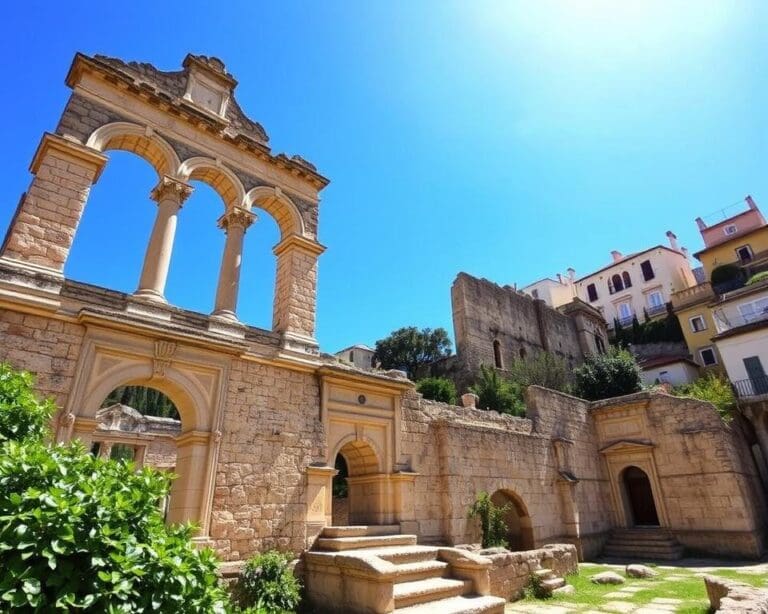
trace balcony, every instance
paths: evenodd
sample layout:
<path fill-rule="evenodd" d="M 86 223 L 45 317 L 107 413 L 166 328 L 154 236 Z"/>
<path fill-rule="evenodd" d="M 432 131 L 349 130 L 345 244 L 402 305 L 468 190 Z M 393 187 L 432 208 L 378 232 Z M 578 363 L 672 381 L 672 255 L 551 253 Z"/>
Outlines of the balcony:
<path fill-rule="evenodd" d="M 667 313 L 667 306 L 665 303 L 660 305 L 652 306 L 646 308 L 646 312 L 650 318 L 655 316 Z"/>
<path fill-rule="evenodd" d="M 716 328 L 718 333 L 724 333 L 730 331 L 749 325 L 757 323 L 763 323 L 768 325 L 768 311 L 757 314 L 752 314 L 747 316 L 734 314 L 727 314 L 720 311 L 714 311 L 713 314 Z"/>
<path fill-rule="evenodd" d="M 732 382 L 732 386 L 738 399 L 744 399 L 758 397 L 765 395 L 768 395 L 768 376 L 761 376 Z"/>
<path fill-rule="evenodd" d="M 701 284 L 684 289 L 674 293 L 671 298 L 673 307 L 676 311 L 695 304 L 713 300 L 715 297 L 715 293 L 709 281 Z"/>
<path fill-rule="evenodd" d="M 616 318 L 621 326 L 624 327 L 632 325 L 634 319 L 636 314 L 634 312 L 628 316 Z"/>

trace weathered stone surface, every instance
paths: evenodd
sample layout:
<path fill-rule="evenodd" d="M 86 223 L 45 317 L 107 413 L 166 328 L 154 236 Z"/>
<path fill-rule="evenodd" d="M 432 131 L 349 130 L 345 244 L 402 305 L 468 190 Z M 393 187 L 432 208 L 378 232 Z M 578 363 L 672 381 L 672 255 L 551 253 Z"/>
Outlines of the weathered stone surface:
<path fill-rule="evenodd" d="M 598 584 L 622 584 L 626 581 L 624 578 L 615 572 L 609 571 L 598 573 L 590 578 L 593 583 Z"/>
<path fill-rule="evenodd" d="M 639 578 L 648 578 L 657 576 L 658 572 L 647 566 L 639 564 L 631 564 L 626 566 L 625 572 L 628 577 Z"/>
<path fill-rule="evenodd" d="M 573 595 L 577 592 L 573 585 L 566 585 L 559 588 L 557 588 L 552 591 L 552 595 L 557 597 L 561 597 Z"/>
<path fill-rule="evenodd" d="M 712 611 L 737 614 L 768 614 L 768 590 L 758 588 L 739 582 L 719 578 L 715 576 L 707 575 L 704 580 Z"/>

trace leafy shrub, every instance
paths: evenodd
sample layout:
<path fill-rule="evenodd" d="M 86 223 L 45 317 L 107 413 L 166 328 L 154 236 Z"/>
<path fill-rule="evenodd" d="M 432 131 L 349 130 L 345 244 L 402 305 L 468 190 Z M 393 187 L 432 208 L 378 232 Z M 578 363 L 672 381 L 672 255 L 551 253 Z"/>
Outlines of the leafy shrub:
<path fill-rule="evenodd" d="M 750 285 L 758 283 L 763 281 L 768 280 L 768 271 L 762 271 L 764 272 L 757 273 L 749 278 L 745 285 Z"/>
<path fill-rule="evenodd" d="M 426 399 L 442 402 L 455 405 L 457 401 L 457 391 L 455 385 L 451 380 L 441 377 L 429 377 L 418 381 L 416 388 Z"/>
<path fill-rule="evenodd" d="M 589 356 L 582 365 L 575 370 L 575 390 L 578 395 L 587 400 L 599 400 L 629 394 L 641 390 L 640 371 L 635 359 L 629 351 L 613 347 L 607 353 Z"/>
<path fill-rule="evenodd" d="M 563 392 L 569 392 L 571 387 L 571 373 L 567 364 L 563 359 L 549 352 L 540 352 L 533 357 L 514 361 L 509 369 L 509 380 L 523 389 L 531 385 L 536 385 Z"/>
<path fill-rule="evenodd" d="M 267 614 L 277 614 L 294 611 L 300 600 L 300 583 L 293 574 L 289 566 L 289 560 L 287 556 L 277 551 L 272 550 L 255 556 L 248 560 L 241 574 L 238 586 L 238 591 L 242 605 L 255 608 L 256 612 Z"/>
<path fill-rule="evenodd" d="M 211 550 L 197 550 L 190 541 L 192 526 L 166 527 L 158 504 L 169 490 L 170 477 L 148 468 L 136 473 L 132 464 L 94 458 L 78 443 L 50 446 L 44 443 L 45 430 L 40 416 L 49 416 L 53 405 L 36 399 L 31 387 L 32 378 L 25 374 L 14 373 L 8 366 L 3 368 L 3 430 L 13 435 L 0 444 L 0 609 L 46 612 L 85 609 L 101 612 L 225 612 L 230 602 L 218 584 L 217 563 Z"/>
<path fill-rule="evenodd" d="M 552 597 L 552 593 L 546 590 L 543 584 L 543 579 L 538 575 L 534 573 L 529 575 L 529 579 L 524 591 L 526 595 L 538 599 L 544 599 Z"/>
<path fill-rule="evenodd" d="M 509 504 L 500 507 L 494 504 L 487 492 L 479 492 L 468 513 L 469 518 L 479 518 L 480 520 L 482 535 L 482 548 L 501 547 L 505 547 L 508 545 L 506 540 L 508 529 L 503 517 L 509 511 Z"/>
<path fill-rule="evenodd" d="M 736 399 L 731 385 L 729 381 L 717 375 L 711 373 L 701 377 L 692 383 L 678 386 L 671 391 L 676 396 L 691 397 L 700 400 L 709 402 L 713 404 L 723 419 L 728 420 L 731 418 L 731 413 L 736 404 Z"/>
<path fill-rule="evenodd" d="M 734 264 L 724 264 L 713 269 L 710 279 L 712 285 L 714 286 L 727 283 L 738 280 L 743 279 L 743 273 L 741 268 Z"/>
<path fill-rule="evenodd" d="M 491 410 L 523 417 L 526 411 L 522 388 L 518 385 L 505 379 L 494 369 L 481 365 L 479 380 L 469 389 L 479 397 L 478 408 L 487 410 Z"/>
<path fill-rule="evenodd" d="M 34 378 L 30 373 L 16 371 L 9 365 L 5 363 L 0 363 L 0 442 L 11 440 L 23 441 L 28 440 L 42 440 L 48 432 L 50 420 L 55 410 L 55 406 L 51 400 L 42 401 L 37 398 L 33 391 Z"/>

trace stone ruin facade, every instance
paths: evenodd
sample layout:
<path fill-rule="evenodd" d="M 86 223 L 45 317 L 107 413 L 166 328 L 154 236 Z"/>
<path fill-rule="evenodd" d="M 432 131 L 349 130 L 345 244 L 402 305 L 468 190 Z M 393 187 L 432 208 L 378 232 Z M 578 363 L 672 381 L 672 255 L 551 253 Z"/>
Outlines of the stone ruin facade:
<path fill-rule="evenodd" d="M 247 118 L 234 98 L 235 80 L 217 59 L 188 55 L 181 71 L 162 72 L 149 65 L 77 54 L 66 81 L 73 91 L 55 131 L 44 135 L 31 164 L 32 183 L 20 201 L 0 252 L 0 359 L 35 373 L 42 393 L 55 399 L 61 409 L 54 422 L 57 441 L 82 440 L 88 448 L 105 441 L 145 446 L 148 437 L 172 443 L 176 475 L 166 513 L 170 522 L 195 521 L 198 542 L 212 546 L 225 561 L 238 561 L 272 546 L 298 553 L 312 546 L 333 517 L 332 485 L 337 457 L 344 458 L 348 471 L 348 523 L 394 526 L 426 543 L 458 544 L 478 541 L 478 526 L 466 517 L 469 506 L 481 489 L 508 505 L 509 541 L 523 551 L 554 542 L 573 543 L 581 559 L 596 556 L 615 528 L 632 528 L 653 514 L 655 524 L 691 550 L 754 558 L 764 553 L 765 491 L 741 421 L 725 424 L 710 405 L 653 392 L 593 404 L 532 386 L 527 395 L 528 416 L 521 418 L 425 401 L 400 373 L 360 371 L 320 355 L 315 338 L 317 259 L 324 249 L 317 236 L 318 197 L 327 180 L 305 159 L 272 153 L 263 127 Z M 126 294 L 65 279 L 62 273 L 90 190 L 114 149 L 128 150 L 145 159 L 158 173 L 151 195 L 157 204 L 157 216 L 135 294 Z M 460 353 L 475 336 L 484 348 L 473 360 L 486 361 L 496 333 L 507 357 L 522 349 L 549 349 L 577 361 L 590 350 L 592 313 L 577 305 L 578 315 L 551 313 L 527 302 L 525 326 L 503 319 L 492 332 L 490 309 L 483 305 L 489 291 L 501 302 L 517 303 L 523 298 L 462 275 L 453 288 L 465 307 L 457 331 Z M 192 179 L 210 184 L 222 199 L 220 225 L 226 236 L 214 313 L 201 315 L 166 303 L 164 289 L 175 232 Z M 273 327 L 265 331 L 239 322 L 236 309 L 242 244 L 256 208 L 275 218 L 280 228 Z M 110 391 L 129 385 L 157 388 L 175 403 L 181 418 L 173 433 L 123 408 L 101 408 Z M 564 345 L 553 346 L 548 331 L 559 331 Z"/>

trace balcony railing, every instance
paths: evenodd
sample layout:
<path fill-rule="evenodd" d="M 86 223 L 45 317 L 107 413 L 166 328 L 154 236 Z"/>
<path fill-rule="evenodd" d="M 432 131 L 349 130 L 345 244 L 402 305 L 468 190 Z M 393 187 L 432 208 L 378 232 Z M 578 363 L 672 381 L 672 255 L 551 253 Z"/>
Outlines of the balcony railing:
<path fill-rule="evenodd" d="M 623 327 L 628 326 L 632 324 L 635 316 L 635 315 L 634 311 L 632 314 L 624 317 L 619 317 L 618 320 L 619 324 Z"/>
<path fill-rule="evenodd" d="M 651 306 L 646 308 L 646 312 L 650 318 L 657 315 L 662 314 L 667 312 L 667 304 L 660 304 L 662 305 Z"/>
<path fill-rule="evenodd" d="M 715 294 L 709 281 L 704 283 L 678 291 L 671 296 L 674 309 L 679 309 L 685 306 L 698 303 L 704 301 L 715 299 Z"/>
<path fill-rule="evenodd" d="M 763 322 L 768 322 L 768 311 L 761 313 L 753 314 L 746 316 L 733 314 L 729 315 L 724 314 L 716 310 L 713 314 L 717 331 L 721 333 L 754 323 Z"/>
<path fill-rule="evenodd" d="M 748 379 L 735 381 L 732 383 L 736 396 L 741 399 L 755 397 L 764 395 L 768 395 L 768 376 L 760 376 Z"/>

